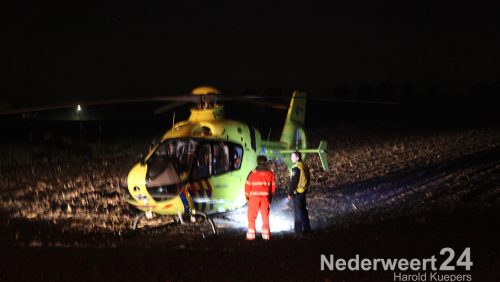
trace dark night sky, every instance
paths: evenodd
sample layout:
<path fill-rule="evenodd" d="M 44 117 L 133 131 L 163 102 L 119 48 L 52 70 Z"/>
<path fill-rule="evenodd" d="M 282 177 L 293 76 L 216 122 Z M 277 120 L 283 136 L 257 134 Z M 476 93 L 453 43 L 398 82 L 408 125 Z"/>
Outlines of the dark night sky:
<path fill-rule="evenodd" d="M 197 85 L 208 84 L 236 92 L 251 88 L 261 92 L 271 87 L 287 92 L 299 86 L 313 93 L 330 94 L 338 84 L 346 83 L 353 87 L 361 83 L 375 84 L 384 81 L 390 81 L 398 85 L 409 83 L 419 88 L 436 82 L 449 92 L 461 92 L 467 84 L 477 81 L 491 83 L 499 81 L 500 65 L 500 41 L 498 4 L 470 2 L 466 3 L 410 4 L 406 1 L 392 2 L 374 1 L 370 4 L 351 2 L 318 5 L 307 1 L 293 3 L 286 1 L 259 4 L 253 1 L 179 1 L 174 5 L 165 0 L 163 4 L 101 4 L 97 6 L 70 4 L 58 5 L 40 1 L 36 4 L 24 4 L 4 10 L 3 38 L 1 94 L 0 103 L 31 103 L 87 100 L 105 97 L 142 96 L 185 93 Z"/>

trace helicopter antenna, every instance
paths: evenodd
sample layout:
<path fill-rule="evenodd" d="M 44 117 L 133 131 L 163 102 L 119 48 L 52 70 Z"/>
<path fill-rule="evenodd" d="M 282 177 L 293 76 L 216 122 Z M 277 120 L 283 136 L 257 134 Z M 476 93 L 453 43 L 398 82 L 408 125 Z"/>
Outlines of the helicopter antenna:
<path fill-rule="evenodd" d="M 266 146 L 265 146 L 267 149 L 268 145 L 268 144 L 270 137 L 272 129 L 273 128 L 270 128 L 268 134 L 267 141 L 266 142 Z"/>
<path fill-rule="evenodd" d="M 174 110 L 173 114 L 172 123 L 172 129 L 174 127 L 175 123 L 175 117 L 176 113 Z"/>

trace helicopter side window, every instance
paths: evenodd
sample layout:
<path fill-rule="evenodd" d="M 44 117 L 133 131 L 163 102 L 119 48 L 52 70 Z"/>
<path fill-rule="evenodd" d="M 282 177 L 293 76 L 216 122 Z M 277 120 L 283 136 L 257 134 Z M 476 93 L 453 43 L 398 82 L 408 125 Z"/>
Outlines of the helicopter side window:
<path fill-rule="evenodd" d="M 223 142 L 222 142 L 214 144 L 213 166 L 214 168 L 214 174 L 218 174 L 223 173 L 229 171 L 229 149 L 228 145 Z"/>
<path fill-rule="evenodd" d="M 193 163 L 192 178 L 194 180 L 203 179 L 209 177 L 212 173 L 212 146 L 208 143 L 207 143 L 200 146 L 196 155 L 196 160 L 194 164 Z"/>
<path fill-rule="evenodd" d="M 220 142 L 207 142 L 199 145 L 197 149 L 196 156 L 193 163 L 190 178 L 192 180 L 198 180 L 210 177 L 212 175 L 216 175 L 240 169 L 243 155 L 243 149 L 241 146 L 230 143 Z"/>
<path fill-rule="evenodd" d="M 236 170 L 240 169 L 241 165 L 243 151 L 242 147 L 235 145 L 233 147 L 232 145 L 233 152 L 232 157 L 233 155 L 231 171 L 232 170 Z"/>

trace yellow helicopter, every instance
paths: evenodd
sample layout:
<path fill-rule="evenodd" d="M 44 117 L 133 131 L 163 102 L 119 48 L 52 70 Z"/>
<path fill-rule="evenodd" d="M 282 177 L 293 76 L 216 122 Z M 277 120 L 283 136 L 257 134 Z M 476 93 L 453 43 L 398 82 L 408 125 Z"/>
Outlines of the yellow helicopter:
<path fill-rule="evenodd" d="M 152 218 L 153 214 L 177 216 L 182 223 L 186 217 L 195 223 L 199 217 L 209 222 L 213 233 L 217 232 L 214 223 L 207 215 L 235 210 L 245 205 L 244 185 L 248 175 L 256 166 L 256 155 L 266 155 L 269 160 L 282 160 L 289 168 L 291 164 L 289 157 L 292 152 L 297 150 L 302 152 L 304 156 L 308 153 L 318 153 L 323 169 L 329 170 L 326 154 L 327 141 L 321 141 L 319 147 L 315 149 L 307 148 L 307 137 L 303 128 L 304 124 L 307 94 L 294 90 L 289 106 L 257 101 L 264 97 L 250 96 L 233 97 L 221 95 L 220 91 L 210 86 L 196 87 L 188 96 L 166 96 L 104 100 L 84 103 L 77 105 L 77 112 L 84 106 L 144 102 L 173 102 L 156 110 L 155 113 L 161 113 L 187 103 L 195 103 L 188 120 L 177 122 L 161 138 L 158 144 L 154 145 L 144 157 L 129 170 L 125 181 L 120 182 L 127 202 L 139 211 L 133 222 L 132 229 L 136 228 L 139 221 L 142 217 Z M 216 101 L 223 101 L 239 100 L 288 110 L 280 140 L 276 141 L 263 140 L 258 130 L 251 126 L 239 121 L 225 119 L 224 106 Z M 16 109 L 4 109 L 0 115 L 12 115 L 21 114 L 22 119 L 36 116 L 37 112 L 75 107 L 69 104 L 61 104 L 39 107 Z"/>
<path fill-rule="evenodd" d="M 217 232 L 214 224 L 206 215 L 234 210 L 245 205 L 244 185 L 248 174 L 255 168 L 257 155 L 265 155 L 271 160 L 282 159 L 286 165 L 290 167 L 289 155 L 296 150 L 306 153 L 318 153 L 323 169 L 329 170 L 326 154 L 327 141 L 321 141 L 318 149 L 307 149 L 307 138 L 303 127 L 307 94 L 294 90 L 281 136 L 280 141 L 270 141 L 262 140 L 261 135 L 255 128 L 239 121 L 226 119 L 224 115 L 224 106 L 216 102 L 220 92 L 213 87 L 203 86 L 194 89 L 191 93 L 198 101 L 195 107 L 191 108 L 191 113 L 188 120 L 178 122 L 162 136 L 160 140 L 141 161 L 135 164 L 128 173 L 126 182 L 122 184 L 126 194 L 127 202 L 135 208 L 141 211 L 135 218 L 132 228 L 135 229 L 139 220 L 144 216 L 151 218 L 153 214 L 178 216 L 183 223 L 183 215 L 189 215 L 194 222 L 197 215 L 210 220 L 212 231 Z"/>

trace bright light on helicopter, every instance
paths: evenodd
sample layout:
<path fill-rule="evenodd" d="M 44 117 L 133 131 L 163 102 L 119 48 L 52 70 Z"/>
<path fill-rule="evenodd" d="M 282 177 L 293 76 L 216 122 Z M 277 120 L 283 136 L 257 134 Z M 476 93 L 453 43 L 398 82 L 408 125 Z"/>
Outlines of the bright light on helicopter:
<path fill-rule="evenodd" d="M 82 110 L 81 105 L 77 105 L 76 111 L 79 112 Z"/>

